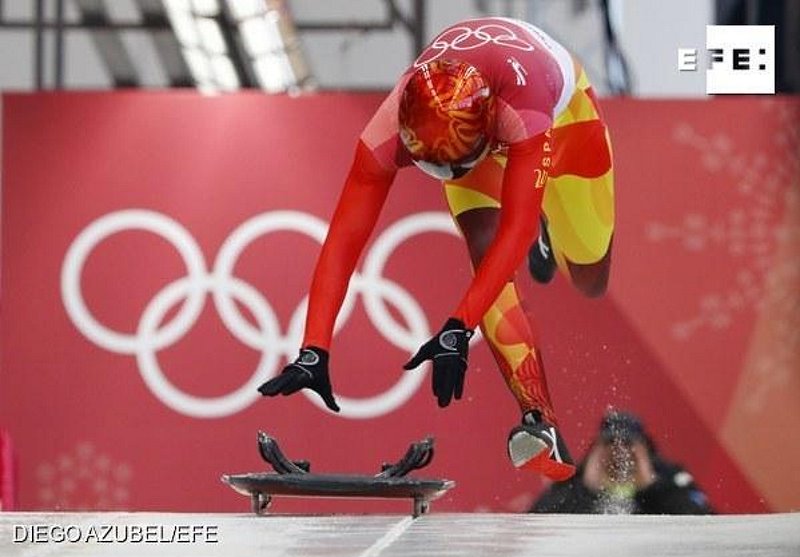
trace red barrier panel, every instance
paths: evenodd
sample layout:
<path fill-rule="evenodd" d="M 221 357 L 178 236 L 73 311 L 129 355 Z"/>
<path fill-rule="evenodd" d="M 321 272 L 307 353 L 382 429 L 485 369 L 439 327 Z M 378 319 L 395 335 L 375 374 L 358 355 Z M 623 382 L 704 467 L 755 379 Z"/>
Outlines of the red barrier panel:
<path fill-rule="evenodd" d="M 10 437 L 6 431 L 0 430 L 0 511 L 10 511 L 15 509 L 15 494 L 16 490 L 15 479 L 15 466 L 12 445 Z"/>
<path fill-rule="evenodd" d="M 382 461 L 397 459 L 410 441 L 432 434 L 437 438 L 437 456 L 423 475 L 447 477 L 459 484 L 436 510 L 523 511 L 543 486 L 540 478 L 513 470 L 505 456 L 506 433 L 518 419 L 516 408 L 484 343 L 473 346 L 464 399 L 443 411 L 436 406 L 425 373 L 402 371 L 401 364 L 452 310 L 469 278 L 468 257 L 450 222 L 439 185 L 414 170 L 401 171 L 351 287 L 354 293 L 332 347 L 331 370 L 343 415 L 325 413 L 311 396 L 261 400 L 254 388 L 296 354 L 310 273 L 350 160 L 355 140 L 381 95 L 322 95 L 294 98 L 248 94 L 207 98 L 187 93 L 5 95 L 2 100 L 2 371 L 0 375 L 0 422 L 13 433 L 19 456 L 20 508 L 242 511 L 248 504 L 219 482 L 220 474 L 264 469 L 256 450 L 256 430 L 262 429 L 277 437 L 290 457 L 310 459 L 316 471 L 377 472 Z M 607 101 L 604 105 L 614 139 L 618 222 L 610 293 L 601 300 L 586 300 L 558 279 L 548 287 L 529 284 L 526 293 L 539 325 L 553 398 L 575 457 L 582 456 L 607 405 L 628 408 L 641 414 L 664 453 L 688 466 L 721 512 L 760 512 L 800 507 L 800 479 L 777 474 L 800 465 L 800 443 L 797 436 L 800 350 L 798 314 L 798 206 L 797 100 L 728 99 L 703 102 Z M 404 504 L 373 502 L 360 505 L 331 501 L 313 505 L 313 510 L 405 510 Z M 307 501 L 276 501 L 276 511 L 310 510 Z"/>

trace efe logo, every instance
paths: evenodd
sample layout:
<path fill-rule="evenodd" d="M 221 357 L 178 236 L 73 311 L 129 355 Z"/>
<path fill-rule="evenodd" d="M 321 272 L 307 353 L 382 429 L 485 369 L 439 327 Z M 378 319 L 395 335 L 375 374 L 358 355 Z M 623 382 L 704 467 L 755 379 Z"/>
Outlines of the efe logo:
<path fill-rule="evenodd" d="M 706 94 L 775 94 L 775 26 L 723 25 L 707 25 L 706 30 L 706 46 L 709 57 L 706 75 Z M 678 71 L 696 71 L 698 64 L 698 51 L 693 48 L 678 48 Z"/>

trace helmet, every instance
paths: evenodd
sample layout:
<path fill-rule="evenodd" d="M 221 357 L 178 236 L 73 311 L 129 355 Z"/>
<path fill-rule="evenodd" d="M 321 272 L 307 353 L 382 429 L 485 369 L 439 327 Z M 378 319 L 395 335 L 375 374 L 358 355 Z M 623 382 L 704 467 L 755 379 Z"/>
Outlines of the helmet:
<path fill-rule="evenodd" d="M 439 179 L 450 179 L 462 177 L 481 160 L 488 151 L 494 131 L 495 112 L 494 107 L 494 97 L 486 79 L 475 67 L 467 63 L 444 59 L 437 59 L 416 69 L 407 83 L 400 99 L 399 114 L 399 135 L 414 163 L 425 172 Z"/>

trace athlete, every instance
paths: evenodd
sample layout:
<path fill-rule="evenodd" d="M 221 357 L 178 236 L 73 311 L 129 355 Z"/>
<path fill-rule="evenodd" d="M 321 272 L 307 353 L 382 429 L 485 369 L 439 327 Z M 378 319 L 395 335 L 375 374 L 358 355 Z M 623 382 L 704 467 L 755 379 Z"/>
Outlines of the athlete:
<path fill-rule="evenodd" d="M 363 131 L 313 276 L 304 340 L 298 358 L 258 390 L 264 395 L 291 394 L 305 387 L 316 391 L 331 410 L 338 411 L 328 374 L 328 354 L 335 320 L 358 259 L 375 224 L 398 169 L 413 164 L 442 182 L 449 208 L 465 240 L 473 267 L 473 278 L 462 299 L 436 335 L 403 367 L 410 371 L 426 361 L 432 361 L 432 387 L 441 408 L 462 397 L 468 361 L 469 341 L 476 326 L 480 326 L 511 392 L 521 408 L 522 420 L 508 435 L 508 452 L 513 466 L 535 470 L 558 482 L 573 476 L 575 467 L 562 438 L 548 389 L 534 325 L 522 305 L 515 272 L 528 254 L 528 269 L 537 282 L 548 283 L 557 269 L 582 292 L 591 297 L 603 294 L 608 281 L 614 217 L 612 156 L 609 135 L 595 96 L 583 68 L 567 50 L 533 25 L 518 20 L 491 17 L 463 21 L 443 30 L 406 71 Z"/>

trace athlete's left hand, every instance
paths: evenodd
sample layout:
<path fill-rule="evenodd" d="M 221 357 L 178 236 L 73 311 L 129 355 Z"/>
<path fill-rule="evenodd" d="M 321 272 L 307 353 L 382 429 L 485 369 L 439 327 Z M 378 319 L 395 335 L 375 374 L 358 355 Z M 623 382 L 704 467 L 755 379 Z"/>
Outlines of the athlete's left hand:
<path fill-rule="evenodd" d="M 447 407 L 453 398 L 460 399 L 462 395 L 465 375 L 468 361 L 468 342 L 473 334 L 472 330 L 466 328 L 463 322 L 455 318 L 449 318 L 439 333 L 422 346 L 414 357 L 404 365 L 404 369 L 409 370 L 417 367 L 426 360 L 431 360 L 433 365 L 432 382 L 433 393 L 437 398 L 439 407 Z"/>

